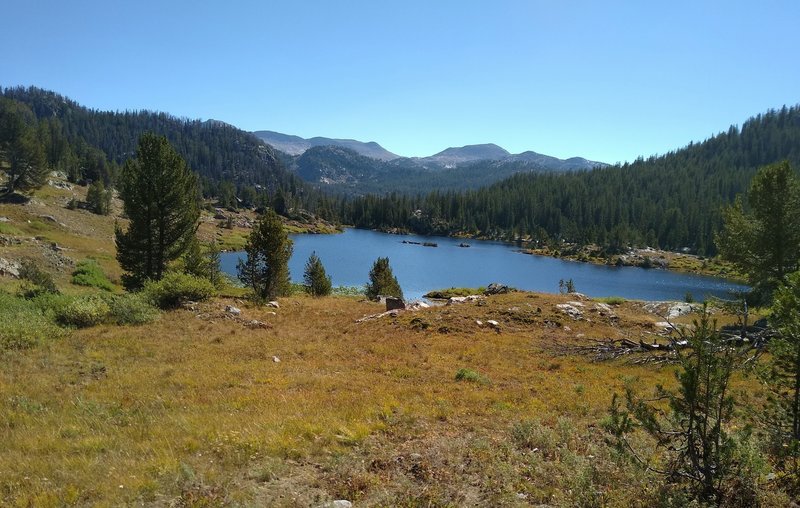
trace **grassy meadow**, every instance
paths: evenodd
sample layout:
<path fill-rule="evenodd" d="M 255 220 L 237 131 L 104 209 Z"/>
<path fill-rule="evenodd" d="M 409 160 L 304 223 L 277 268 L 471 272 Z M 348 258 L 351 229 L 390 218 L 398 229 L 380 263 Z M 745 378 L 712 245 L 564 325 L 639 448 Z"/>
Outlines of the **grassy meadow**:
<path fill-rule="evenodd" d="M 106 319 L 78 329 L 53 319 L 50 300 L 16 298 L 21 281 L 0 275 L 0 337 L 17 336 L 22 329 L 34 339 L 24 342 L 0 341 L 0 489 L 0 506 L 99 506 L 321 506 L 336 498 L 363 506 L 684 506 L 681 490 L 666 488 L 612 446 L 604 426 L 613 394 L 627 384 L 649 394 L 657 383 L 674 386 L 674 367 L 633 364 L 625 359 L 597 363 L 568 349 L 598 339 L 651 340 L 661 318 L 647 311 L 641 302 L 611 299 L 612 314 L 592 311 L 595 302 L 586 300 L 585 319 L 574 320 L 555 307 L 576 297 L 515 292 L 474 302 L 417 310 L 360 321 L 363 317 L 381 313 L 385 307 L 356 295 L 315 298 L 299 295 L 281 299 L 279 308 L 258 307 L 241 298 L 242 291 L 229 287 L 210 300 L 159 313 L 142 325 L 117 325 Z M 51 274 L 67 299 L 103 293 L 112 314 L 121 292 L 112 239 L 114 219 L 64 207 L 76 191 L 43 188 L 28 205 L 0 204 L 1 228 L 0 258 L 32 258 Z M 746 478 L 764 506 L 785 506 L 790 500 L 768 482 L 768 465 L 754 465 Z M 111 282 L 111 291 L 71 283 L 76 264 L 91 257 Z M 748 390 L 747 400 L 757 407 L 761 393 L 754 379 L 739 376 L 734 383 L 735 394 Z M 653 441 L 637 432 L 634 443 L 645 457 L 658 461 Z M 200 235 L 241 235 L 241 231 L 216 228 L 206 219 Z M 742 425 L 749 406 L 743 405 L 735 425 Z M 238 316 L 226 311 L 228 305 L 242 309 Z M 89 281 L 105 280 L 91 269 Z"/>

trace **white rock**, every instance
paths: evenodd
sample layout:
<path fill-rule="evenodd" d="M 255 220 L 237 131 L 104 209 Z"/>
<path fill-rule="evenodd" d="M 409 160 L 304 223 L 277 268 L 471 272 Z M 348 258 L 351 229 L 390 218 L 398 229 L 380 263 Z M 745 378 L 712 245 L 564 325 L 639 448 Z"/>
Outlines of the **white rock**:
<path fill-rule="evenodd" d="M 576 307 L 568 303 L 558 304 L 557 303 L 556 308 L 562 312 L 568 315 L 574 319 L 578 320 L 583 318 L 583 313 Z"/>
<path fill-rule="evenodd" d="M 233 315 L 237 315 L 237 316 L 241 314 L 241 310 L 235 306 L 227 305 L 225 309 L 228 313 Z"/>
<path fill-rule="evenodd" d="M 271 301 L 267 303 L 268 308 L 269 307 L 276 308 L 276 309 L 281 307 L 277 301 Z"/>
<path fill-rule="evenodd" d="M 272 359 L 274 363 L 280 363 L 281 361 L 279 357 L 277 356 L 273 356 Z"/>
<path fill-rule="evenodd" d="M 406 307 L 407 310 L 417 310 L 427 308 L 431 307 L 430 306 L 430 305 L 423 301 L 413 301 L 407 304 Z"/>
<path fill-rule="evenodd" d="M 477 320 L 475 321 L 478 326 L 483 326 L 484 323 L 480 320 Z"/>
<path fill-rule="evenodd" d="M 19 271 L 21 267 L 18 263 L 1 258 L 0 259 L 0 275 L 8 275 L 17 278 L 19 277 Z"/>
<path fill-rule="evenodd" d="M 352 502 L 345 500 L 335 500 L 330 502 L 329 502 L 319 506 L 318 508 L 352 508 Z"/>
<path fill-rule="evenodd" d="M 490 326 L 495 329 L 499 329 L 500 327 L 500 323 L 495 320 L 487 320 L 487 324 Z"/>
<path fill-rule="evenodd" d="M 450 297 L 447 302 L 447 305 L 457 304 L 464 303 L 473 302 L 477 301 L 484 300 L 484 297 L 479 295 L 468 295 L 470 296 L 456 297 Z"/>
<path fill-rule="evenodd" d="M 667 318 L 673 318 L 678 317 L 689 314 L 693 311 L 693 305 L 686 303 L 676 303 L 670 307 L 667 314 Z"/>

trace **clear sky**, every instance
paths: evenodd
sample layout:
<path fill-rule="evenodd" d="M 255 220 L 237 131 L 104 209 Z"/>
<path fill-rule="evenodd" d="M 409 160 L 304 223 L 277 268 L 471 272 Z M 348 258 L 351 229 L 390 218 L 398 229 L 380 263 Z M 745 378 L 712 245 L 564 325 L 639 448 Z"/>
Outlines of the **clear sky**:
<path fill-rule="evenodd" d="M 770 1 L 511 1 L 381 1 L 234 1 L 47 1 L 6 1 L 2 10 L 0 86 L 33 85 L 57 91 L 89 107 L 106 110 L 150 109 L 190 118 L 219 119 L 247 130 L 273 130 L 307 137 L 320 136 L 374 140 L 395 153 L 411 156 L 430 155 L 449 146 L 493 142 L 515 153 L 528 149 L 560 157 L 579 156 L 611 163 L 664 152 L 704 139 L 767 109 L 800 103 L 800 0 Z"/>

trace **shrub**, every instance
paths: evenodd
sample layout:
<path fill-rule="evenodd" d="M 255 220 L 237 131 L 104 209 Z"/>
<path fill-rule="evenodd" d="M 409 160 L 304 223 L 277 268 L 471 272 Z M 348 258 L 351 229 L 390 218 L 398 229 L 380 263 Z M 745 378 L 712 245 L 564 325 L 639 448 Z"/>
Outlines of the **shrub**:
<path fill-rule="evenodd" d="M 6 293 L 0 293 L 0 351 L 26 349 L 34 346 L 48 339 L 58 338 L 63 331 L 48 318 L 34 302 L 22 299 Z"/>
<path fill-rule="evenodd" d="M 103 272 L 100 266 L 93 260 L 87 259 L 79 263 L 72 275 L 72 283 L 77 285 L 97 288 L 108 291 L 112 291 L 114 287 Z"/>
<path fill-rule="evenodd" d="M 30 259 L 24 259 L 21 263 L 19 273 L 19 277 L 31 285 L 25 285 L 22 289 L 23 295 L 27 298 L 32 298 L 43 293 L 59 293 L 51 274 L 41 269 L 36 262 Z"/>
<path fill-rule="evenodd" d="M 511 437 L 514 443 L 519 449 L 528 450 L 536 449 L 540 451 L 545 455 L 550 455 L 556 450 L 558 442 L 558 437 L 554 431 L 537 420 L 526 420 L 514 424 L 511 430 Z"/>
<path fill-rule="evenodd" d="M 66 326 L 74 326 L 80 328 L 94 326 L 103 322 L 109 315 L 111 310 L 109 304 L 102 298 L 93 295 L 91 296 L 78 297 L 67 301 L 66 304 L 56 309 L 56 321 Z"/>
<path fill-rule="evenodd" d="M 201 301 L 206 300 L 215 294 L 215 288 L 211 282 L 205 279 L 177 272 L 170 272 L 159 281 L 151 281 L 145 284 L 143 294 L 156 306 L 163 309 L 174 308 L 187 301 Z"/>
<path fill-rule="evenodd" d="M 112 320 L 119 325 L 138 325 L 148 323 L 153 321 L 159 316 L 159 312 L 157 308 L 153 306 L 147 295 L 140 293 L 128 293 L 114 298 L 110 304 L 110 312 Z"/>
<path fill-rule="evenodd" d="M 455 379 L 458 381 L 463 381 L 484 384 L 488 384 L 488 379 L 481 375 L 477 372 L 473 370 L 466 368 L 461 368 L 456 372 Z"/>

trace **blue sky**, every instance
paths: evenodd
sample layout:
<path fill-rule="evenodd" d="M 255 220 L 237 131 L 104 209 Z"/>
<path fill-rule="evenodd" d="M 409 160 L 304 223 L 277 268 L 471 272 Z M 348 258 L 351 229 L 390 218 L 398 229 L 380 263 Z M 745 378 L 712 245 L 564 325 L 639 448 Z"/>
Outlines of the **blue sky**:
<path fill-rule="evenodd" d="M 612 163 L 668 151 L 705 138 L 768 109 L 800 103 L 800 3 L 796 1 L 525 1 L 208 1 L 110 2 L 25 0 L 4 4 L 0 46 L 0 86 L 33 85 L 55 90 L 87 106 L 103 110 L 151 109 L 186 117 L 224 120 L 246 130 L 267 129 L 309 137 L 317 135 L 377 141 L 400 155 L 429 155 L 450 146 L 494 142 L 513 152 L 532 150 L 561 157 L 580 156 Z"/>

